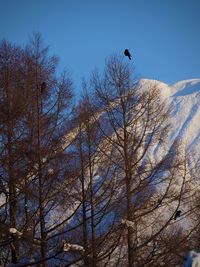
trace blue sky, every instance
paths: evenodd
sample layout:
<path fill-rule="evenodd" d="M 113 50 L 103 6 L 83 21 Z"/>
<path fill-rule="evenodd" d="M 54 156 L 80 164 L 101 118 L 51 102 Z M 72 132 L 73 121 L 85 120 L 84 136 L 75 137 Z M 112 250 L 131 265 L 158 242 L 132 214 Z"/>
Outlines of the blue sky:
<path fill-rule="evenodd" d="M 71 74 L 76 86 L 79 87 L 80 83 L 82 77 L 88 78 L 92 70 L 96 67 L 102 70 L 106 58 L 113 53 L 118 52 L 123 54 L 124 48 L 129 48 L 133 57 L 131 63 L 135 69 L 136 76 L 146 78 L 157 79 L 171 84 L 180 80 L 195 78 L 200 78 L 200 0 L 0 0 L 1 13 L 0 20 L 0 39 L 5 38 L 12 42 L 23 45 L 27 43 L 30 35 L 34 32 L 41 32 L 45 44 L 50 46 L 50 52 L 59 56 L 60 59 L 59 70 L 66 68 L 70 70 Z"/>

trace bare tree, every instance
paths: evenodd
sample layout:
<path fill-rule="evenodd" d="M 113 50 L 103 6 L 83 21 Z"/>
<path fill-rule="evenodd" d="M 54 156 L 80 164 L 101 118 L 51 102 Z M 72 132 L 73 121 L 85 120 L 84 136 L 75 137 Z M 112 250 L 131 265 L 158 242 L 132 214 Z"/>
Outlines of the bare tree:
<path fill-rule="evenodd" d="M 0 121 L 1 135 L 1 155 L 0 153 L 1 161 L 0 169 L 1 167 L 1 193 L 4 194 L 2 206 L 3 213 L 0 220 L 2 224 L 7 225 L 11 228 L 17 228 L 19 211 L 18 202 L 19 193 L 18 192 L 21 179 L 19 175 L 20 171 L 20 167 L 22 160 L 22 155 L 20 145 L 22 139 L 24 123 L 24 115 L 25 105 L 22 84 L 21 75 L 23 67 L 22 61 L 23 57 L 22 49 L 12 45 L 6 41 L 2 41 L 0 45 L 1 54 L 0 63 L 0 98 L 1 104 L 0 111 L 1 117 Z M 19 248 L 18 242 L 10 236 L 7 245 L 10 245 L 12 262 L 15 264 L 18 258 Z M 5 227 L 1 228 L 4 232 Z"/>
<path fill-rule="evenodd" d="M 32 254 L 28 255 L 34 257 L 37 253 L 37 247 L 40 246 L 41 259 L 42 265 L 46 266 L 46 259 L 48 256 L 47 241 L 48 237 L 47 234 L 52 226 L 48 219 L 61 201 L 57 193 L 60 191 L 61 182 L 64 180 L 66 168 L 63 165 L 64 161 L 63 140 L 66 130 L 64 123 L 67 123 L 65 117 L 69 109 L 72 97 L 72 83 L 70 78 L 64 73 L 59 80 L 55 74 L 57 58 L 48 56 L 48 49 L 42 47 L 40 35 L 36 34 L 33 39 L 24 50 L 16 48 L 5 42 L 2 43 L 1 74 L 1 92 L 2 107 L 1 111 L 2 115 L 1 128 L 3 132 L 1 142 L 1 166 L 2 170 L 1 183 L 5 190 L 5 196 L 9 199 L 4 204 L 6 213 L 3 219 L 8 228 L 20 229 L 23 234 L 18 241 L 10 241 L 13 261 L 17 261 L 19 257 L 17 254 L 19 249 L 17 244 L 26 242 L 26 250 L 20 254 L 24 258 L 27 251 Z"/>
<path fill-rule="evenodd" d="M 41 258 L 43 261 L 42 265 L 46 266 L 45 258 L 48 256 L 47 241 L 47 232 L 50 230 L 51 226 L 47 218 L 53 213 L 54 209 L 60 201 L 56 194 L 59 192 L 60 181 L 64 175 L 64 172 L 62 164 L 64 156 L 62 149 L 62 141 L 65 133 L 64 128 L 64 115 L 70 105 L 72 94 L 72 81 L 64 74 L 59 81 L 56 77 L 55 73 L 57 62 L 57 57 L 49 57 L 47 48 L 42 47 L 40 35 L 36 34 L 31 42 L 26 48 L 25 59 L 27 63 L 27 71 L 26 82 L 29 87 L 31 96 L 30 101 L 31 105 L 27 116 L 29 128 L 29 135 L 28 137 L 31 143 L 31 154 L 35 155 L 34 160 L 33 180 L 30 185 L 35 191 L 34 197 L 37 202 L 38 200 L 38 207 L 34 212 L 39 215 L 34 225 L 36 237 L 39 231 L 41 236 L 39 237 Z"/>
<path fill-rule="evenodd" d="M 171 149 L 166 151 L 165 141 L 169 131 L 168 111 L 156 84 L 152 84 L 145 89 L 145 85 L 133 80 L 131 76 L 132 71 L 130 67 L 123 62 L 123 58 L 115 55 L 108 60 L 103 77 L 100 77 L 96 72 L 93 76 L 93 85 L 96 91 L 97 97 L 102 108 L 102 131 L 109 147 L 105 155 L 116 167 L 120 186 L 117 196 L 123 198 L 124 208 L 121 214 L 122 223 L 126 231 L 127 253 L 127 262 L 129 266 L 143 266 L 146 257 L 148 257 L 147 248 L 168 227 L 180 205 L 180 202 L 183 194 L 186 176 L 184 161 L 178 153 L 179 144 L 175 142 Z M 172 212 L 165 211 L 166 217 L 160 215 L 165 212 L 163 207 L 166 202 L 170 203 Z M 179 180 L 180 186 L 175 189 L 174 183 Z M 141 251 L 143 251 L 141 260 Z"/>
<path fill-rule="evenodd" d="M 129 65 L 123 61 L 123 57 L 116 55 L 110 57 L 106 64 L 105 71 L 101 77 L 97 72 L 92 75 L 90 87 L 93 92 L 89 92 L 88 85 L 83 84 L 84 93 L 76 107 L 72 109 L 72 90 L 73 84 L 67 72 L 58 77 L 56 74 L 57 58 L 48 54 L 48 49 L 43 47 L 40 35 L 36 33 L 25 48 L 16 47 L 5 41 L 0 44 L 0 197 L 0 240 L 1 256 L 4 264 L 19 262 L 18 266 L 47 266 L 52 264 L 62 266 L 167 266 L 167 260 L 172 267 L 180 264 L 183 253 L 188 249 L 185 240 L 194 236 L 198 231 L 198 192 L 193 193 L 188 173 L 187 159 L 179 141 L 169 144 L 168 135 L 170 131 L 169 112 L 161 91 L 156 83 L 146 83 L 135 80 L 132 76 L 133 71 Z M 193 214 L 193 226 L 185 231 L 178 222 L 184 217 Z M 185 213 L 182 209 L 186 202 L 190 204 Z"/>
<path fill-rule="evenodd" d="M 81 101 L 74 111 L 75 115 L 74 123 L 77 130 L 77 135 L 72 144 L 77 152 L 76 167 L 79 170 L 77 174 L 79 178 L 81 186 L 80 185 L 81 190 L 79 195 L 81 195 L 82 209 L 78 218 L 81 222 L 82 226 L 82 242 L 79 240 L 84 249 L 84 266 L 100 266 L 109 262 L 114 246 L 116 246 L 116 237 L 114 237 L 115 223 L 114 204 L 116 200 L 113 197 L 113 193 L 116 185 L 112 176 L 115 171 L 112 167 L 113 166 L 106 163 L 106 160 L 101 151 L 104 143 L 104 137 L 101 132 L 99 126 L 99 121 L 92 115 L 99 112 L 88 93 L 85 93 Z"/>

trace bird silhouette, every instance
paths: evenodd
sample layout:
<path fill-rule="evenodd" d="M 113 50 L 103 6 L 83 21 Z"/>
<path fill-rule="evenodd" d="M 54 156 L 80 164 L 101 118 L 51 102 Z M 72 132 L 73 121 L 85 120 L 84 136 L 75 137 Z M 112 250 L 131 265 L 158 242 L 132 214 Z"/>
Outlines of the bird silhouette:
<path fill-rule="evenodd" d="M 128 57 L 130 61 L 131 59 L 131 55 L 128 49 L 125 49 L 124 51 L 124 55 Z"/>
<path fill-rule="evenodd" d="M 174 220 L 176 220 L 179 216 L 180 218 L 181 212 L 181 210 L 179 210 L 175 213 Z"/>
<path fill-rule="evenodd" d="M 41 85 L 41 94 L 45 91 L 46 87 L 46 83 L 44 82 L 42 82 Z"/>

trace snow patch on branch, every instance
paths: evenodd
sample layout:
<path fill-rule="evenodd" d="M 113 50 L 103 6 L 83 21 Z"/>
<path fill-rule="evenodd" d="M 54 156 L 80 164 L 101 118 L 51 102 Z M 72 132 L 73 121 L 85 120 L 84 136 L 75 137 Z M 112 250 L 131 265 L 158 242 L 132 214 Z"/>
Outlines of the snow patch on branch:
<path fill-rule="evenodd" d="M 15 228 L 9 228 L 9 232 L 12 236 L 13 235 L 20 237 L 22 236 L 22 233 Z"/>
<path fill-rule="evenodd" d="M 80 245 L 67 243 L 65 242 L 63 246 L 63 250 L 66 252 L 71 251 L 75 251 L 84 252 L 85 251 L 83 247 L 81 246 Z"/>

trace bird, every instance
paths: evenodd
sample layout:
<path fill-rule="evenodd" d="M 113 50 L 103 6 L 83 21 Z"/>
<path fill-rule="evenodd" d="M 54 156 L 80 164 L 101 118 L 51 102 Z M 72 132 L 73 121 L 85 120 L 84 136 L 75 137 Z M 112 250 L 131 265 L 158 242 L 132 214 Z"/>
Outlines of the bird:
<path fill-rule="evenodd" d="M 131 59 L 131 55 L 128 49 L 125 49 L 124 51 L 124 55 L 128 57 L 130 61 Z"/>
<path fill-rule="evenodd" d="M 175 221 L 179 216 L 180 218 L 181 212 L 181 210 L 177 210 L 179 211 L 176 211 L 174 218 Z"/>
<path fill-rule="evenodd" d="M 41 84 L 41 95 L 43 93 L 46 88 L 46 84 L 47 83 L 43 82 Z"/>

